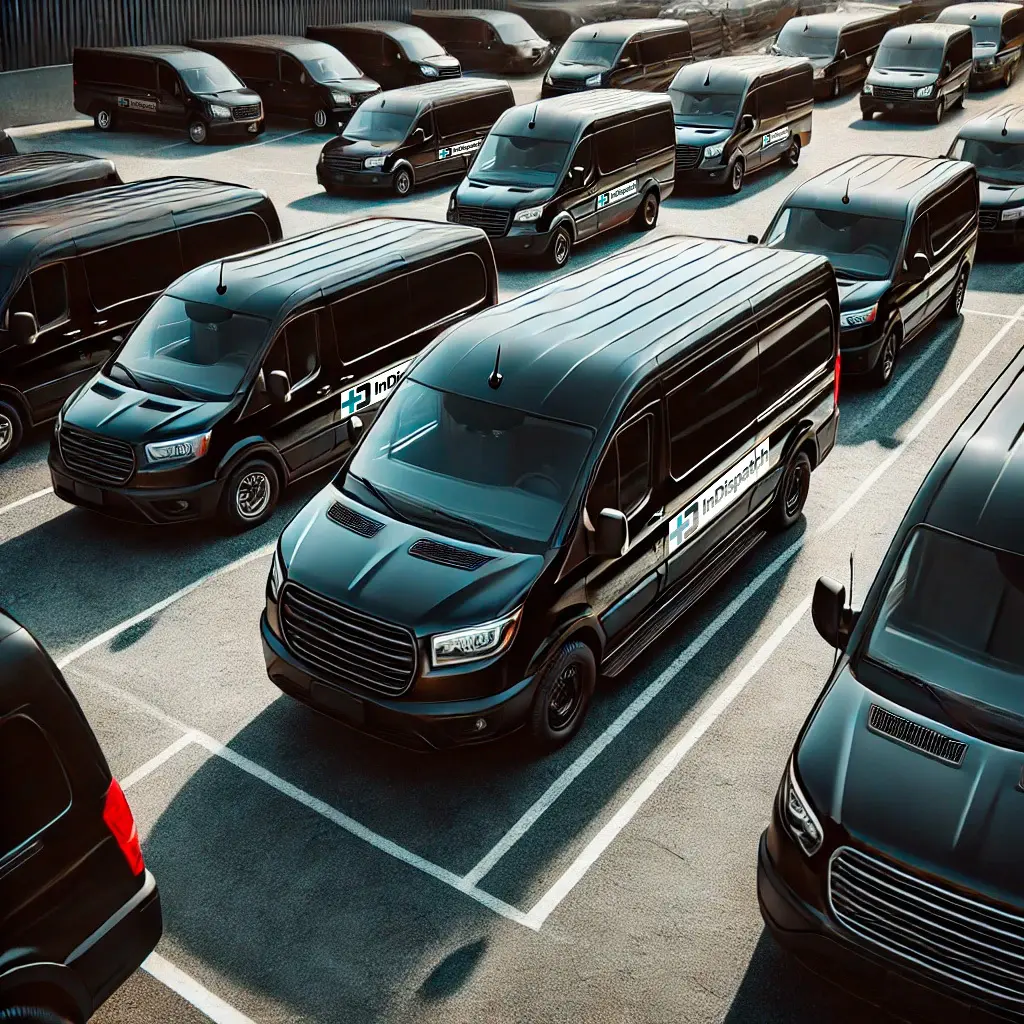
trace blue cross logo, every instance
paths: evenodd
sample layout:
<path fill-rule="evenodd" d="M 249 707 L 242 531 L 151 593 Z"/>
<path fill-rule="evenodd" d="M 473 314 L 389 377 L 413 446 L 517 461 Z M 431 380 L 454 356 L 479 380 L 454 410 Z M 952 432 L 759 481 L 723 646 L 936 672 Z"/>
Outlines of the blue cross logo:
<path fill-rule="evenodd" d="M 603 194 L 598 196 L 597 203 L 597 207 L 601 208 L 607 205 L 609 198 L 608 194 Z"/>
<path fill-rule="evenodd" d="M 445 159 L 449 156 L 450 150 L 447 148 L 442 148 L 439 152 L 439 159 Z"/>
<path fill-rule="evenodd" d="M 341 407 L 346 416 L 352 416 L 357 409 L 363 404 L 363 395 L 362 391 L 352 387 L 341 402 Z"/>
<path fill-rule="evenodd" d="M 695 502 L 674 518 L 669 534 L 669 550 L 674 550 L 682 545 L 688 533 L 696 523 L 697 503 Z"/>

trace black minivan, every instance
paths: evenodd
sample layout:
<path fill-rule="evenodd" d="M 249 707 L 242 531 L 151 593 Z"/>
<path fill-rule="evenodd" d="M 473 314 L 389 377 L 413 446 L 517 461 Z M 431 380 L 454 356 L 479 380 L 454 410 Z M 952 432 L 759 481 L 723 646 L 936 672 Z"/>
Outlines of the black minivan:
<path fill-rule="evenodd" d="M 380 92 L 380 85 L 364 73 L 334 47 L 300 37 L 259 35 L 232 38 L 191 40 L 190 45 L 213 54 L 221 60 L 250 87 L 259 91 L 268 113 L 303 120 L 318 130 L 337 130 L 344 126 L 362 101 Z"/>
<path fill-rule="evenodd" d="M 113 778 L 93 732 L 66 681 L 38 642 L 10 616 L 0 609 L 0 1020 L 39 1020 L 27 1011 L 45 1011 L 70 1024 L 84 1024 L 154 949 L 163 931 L 160 898 L 154 877 L 146 868 L 133 815 L 119 783 Z"/>
<path fill-rule="evenodd" d="M 450 197 L 447 220 L 485 229 L 497 254 L 512 257 L 542 258 L 555 268 L 564 267 L 577 243 L 630 221 L 637 230 L 652 230 L 656 225 L 661 202 L 672 193 L 674 182 L 674 132 L 671 103 L 665 94 L 603 89 L 599 94 L 568 95 L 512 108 L 499 118 L 486 139 L 468 173 Z"/>
<path fill-rule="evenodd" d="M 973 68 L 971 78 L 972 87 L 983 89 L 999 83 L 1005 88 L 1011 85 L 1019 69 L 1024 41 L 1024 8 L 1020 3 L 977 2 L 955 4 L 942 11 L 937 19 L 939 23 L 970 26 L 973 42 Z"/>
<path fill-rule="evenodd" d="M 811 141 L 814 98 L 812 67 L 808 59 L 758 55 L 720 57 L 687 66 L 676 75 L 669 90 L 675 122 L 675 180 L 725 187 L 731 194 L 740 192 L 747 173 L 781 162 L 788 167 L 797 166 L 802 148 Z"/>
<path fill-rule="evenodd" d="M 317 180 L 329 193 L 348 188 L 388 188 L 401 198 L 410 194 L 415 186 L 453 175 L 463 175 L 497 118 L 515 103 L 511 87 L 502 79 L 462 78 L 393 90 L 365 102 L 344 128 L 342 135 L 325 143 L 317 167 Z"/>
<path fill-rule="evenodd" d="M 238 253 L 282 237 L 277 213 L 264 192 L 190 177 L 146 180 L 0 211 L 0 441 L 0 464 L 15 452 L 27 427 L 51 420 L 69 395 L 111 357 L 128 331 L 163 289 L 183 272 L 214 258 Z"/>
<path fill-rule="evenodd" d="M 497 301 L 497 277 L 491 250 L 482 231 L 425 221 L 367 218 L 287 240 L 255 252 L 204 265 L 174 282 L 139 322 L 118 353 L 64 405 L 51 444 L 49 463 L 55 493 L 65 500 L 117 518 L 160 524 L 216 517 L 238 529 L 254 527 L 272 515 L 283 487 L 343 457 L 367 417 L 395 386 L 411 359 L 446 326 Z"/>
<path fill-rule="evenodd" d="M 655 18 L 615 21 L 585 26 L 573 32 L 559 50 L 542 83 L 541 97 L 549 97 L 596 88 L 608 88 L 659 91 L 666 89 L 679 69 L 694 60 L 689 28 L 685 21 Z"/>
<path fill-rule="evenodd" d="M 467 69 L 497 73 L 526 74 L 545 69 L 555 51 L 548 40 L 543 38 L 521 15 L 507 11 L 478 9 L 450 10 L 414 9 L 411 14 L 412 24 L 423 29 L 436 39 Z"/>
<path fill-rule="evenodd" d="M 854 158 L 800 184 L 782 205 L 762 239 L 766 246 L 825 255 L 833 264 L 840 284 L 843 368 L 847 374 L 866 374 L 879 388 L 890 382 L 901 350 L 939 317 L 958 317 L 964 299 L 978 241 L 978 179 L 974 167 L 967 162 L 896 155 L 873 155 Z"/>
<path fill-rule="evenodd" d="M 1021 1020 L 1024 1003 L 1024 881 L 1018 852 L 1024 836 L 1024 537 L 1020 512 L 1024 500 L 1024 349 L 975 407 L 936 461 L 909 508 L 861 608 L 848 607 L 844 586 L 823 577 L 813 594 L 813 620 L 822 637 L 839 652 L 836 666 L 797 739 L 758 852 L 758 893 L 763 919 L 781 945 L 898 1019 L 915 1019 L 926 1005 L 930 1020 L 956 1022 Z"/>
<path fill-rule="evenodd" d="M 43 201 L 122 183 L 114 164 L 109 159 L 56 151 L 27 153 L 0 157 L 0 209 L 29 202 Z"/>
<path fill-rule="evenodd" d="M 285 692 L 360 729 L 416 745 L 443 747 L 490 739 L 523 727 L 545 749 L 567 742 L 584 720 L 598 675 L 617 676 L 773 528 L 786 528 L 799 520 L 813 470 L 833 447 L 838 421 L 838 296 L 833 270 L 823 258 L 720 241 L 668 236 L 627 250 L 478 314 L 442 335 L 411 365 L 340 473 L 284 530 L 273 559 L 261 628 L 269 678 Z"/>
<path fill-rule="evenodd" d="M 212 55 L 182 46 L 141 46 L 113 48 L 75 48 L 73 55 L 74 109 L 93 117 L 96 128 L 108 132 L 127 124 L 139 127 L 186 130 L 191 141 L 197 145 L 225 139 L 249 139 L 261 134 L 265 126 L 261 96 L 244 85 L 226 65 Z"/>

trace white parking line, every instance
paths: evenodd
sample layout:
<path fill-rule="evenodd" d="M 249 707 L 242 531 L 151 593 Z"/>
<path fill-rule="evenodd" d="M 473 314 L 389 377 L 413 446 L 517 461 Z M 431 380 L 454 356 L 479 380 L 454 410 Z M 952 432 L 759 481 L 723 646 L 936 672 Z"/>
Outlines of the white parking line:
<path fill-rule="evenodd" d="M 158 954 L 154 952 L 142 963 L 141 968 L 202 1012 L 216 1024 L 255 1024 L 252 1020 L 211 992 L 190 976 Z"/>
<path fill-rule="evenodd" d="M 157 770 L 179 753 L 198 739 L 195 731 L 189 730 L 163 750 L 120 781 L 120 785 L 123 791 L 128 789 L 144 779 Z"/>
<path fill-rule="evenodd" d="M 298 171 L 281 168 L 271 168 L 259 166 L 251 166 L 246 170 L 272 174 L 284 174 L 292 176 L 298 176 L 316 179 L 316 174 L 311 172 Z"/>
<path fill-rule="evenodd" d="M 53 493 L 52 487 L 49 487 L 23 497 L 0 507 L 0 517 L 10 511 Z"/>
<path fill-rule="evenodd" d="M 988 311 L 963 308 L 962 313 L 966 314 L 991 317 L 1009 320 L 1014 319 L 1014 315 Z"/>

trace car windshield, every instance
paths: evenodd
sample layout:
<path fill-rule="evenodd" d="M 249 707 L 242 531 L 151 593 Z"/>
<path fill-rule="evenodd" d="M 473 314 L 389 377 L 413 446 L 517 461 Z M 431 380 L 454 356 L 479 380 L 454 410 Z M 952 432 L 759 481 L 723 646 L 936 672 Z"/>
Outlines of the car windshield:
<path fill-rule="evenodd" d="M 408 35 L 404 34 L 396 41 L 409 59 L 416 61 L 446 55 L 447 51 L 426 32 L 408 31 Z"/>
<path fill-rule="evenodd" d="M 500 18 L 495 18 L 492 24 L 501 41 L 507 44 L 515 44 L 538 39 L 537 32 L 533 30 L 526 20 L 516 16 L 507 15 Z"/>
<path fill-rule="evenodd" d="M 324 83 L 361 77 L 360 70 L 339 52 L 329 52 L 315 56 L 303 57 L 302 63 L 313 79 L 319 83 Z"/>
<path fill-rule="evenodd" d="M 610 69 L 615 63 L 622 45 L 619 41 L 602 41 L 591 39 L 567 40 L 557 55 L 557 62 L 561 64 L 582 65 L 592 66 Z"/>
<path fill-rule="evenodd" d="M 974 164 L 978 171 L 979 178 L 984 181 L 1019 185 L 1024 184 L 1024 143 L 1017 142 L 1009 143 L 968 139 L 958 139 L 954 145 L 951 155 L 956 159 L 960 159 Z"/>
<path fill-rule="evenodd" d="M 492 134 L 488 135 L 478 154 L 470 172 L 470 178 L 488 184 L 503 184 L 545 187 L 556 184 L 568 154 L 568 143 L 525 137 Z"/>
<path fill-rule="evenodd" d="M 535 552 L 545 551 L 574 488 L 594 438 L 589 428 L 546 418 L 425 386 L 408 377 L 385 405 L 338 482 L 343 485 L 348 472 L 377 489 L 402 513 L 480 542 L 481 531 L 508 547 Z M 469 526 L 459 526 L 449 517 L 464 520 Z"/>
<path fill-rule="evenodd" d="M 781 31 L 775 43 L 775 53 L 788 56 L 812 58 L 831 58 L 835 55 L 838 35 L 835 31 L 824 35 L 819 32 L 811 32 L 806 26 L 806 21 L 797 20 L 788 22 Z"/>
<path fill-rule="evenodd" d="M 937 72 L 941 67 L 943 51 L 937 48 L 887 45 L 883 44 L 879 48 L 873 67 L 893 71 L 926 71 Z"/>
<path fill-rule="evenodd" d="M 354 140 L 377 142 L 402 142 L 407 136 L 413 121 L 413 115 L 381 110 L 371 110 L 364 106 L 355 112 L 343 130 L 344 137 Z"/>
<path fill-rule="evenodd" d="M 206 67 L 180 70 L 180 75 L 187 89 L 194 94 L 210 94 L 245 89 L 244 84 L 225 66 Z"/>
<path fill-rule="evenodd" d="M 893 265 L 899 250 L 905 226 L 903 220 L 888 218 L 868 217 L 853 213 L 798 207 L 787 207 L 780 212 L 769 231 L 766 244 L 775 248 L 814 253 L 827 257 L 839 275 L 859 279 L 885 279 L 891 276 Z"/>
<path fill-rule="evenodd" d="M 146 313 L 129 336 L 111 371 L 146 391 L 152 383 L 154 392 L 204 400 L 227 400 L 236 393 L 252 364 L 259 358 L 269 333 L 270 322 L 262 318 L 236 313 L 218 306 L 186 300 L 165 293 Z"/>
<path fill-rule="evenodd" d="M 971 24 L 973 46 L 990 46 L 999 47 L 1001 36 L 1001 25 L 987 25 Z"/>
<path fill-rule="evenodd" d="M 712 92 L 684 92 L 671 89 L 669 93 L 672 103 L 676 124 L 703 127 L 729 128 L 734 125 L 743 97 L 739 94 Z"/>
<path fill-rule="evenodd" d="M 867 642 L 866 653 L 871 660 L 898 673 L 993 707 L 1020 714 L 1024 709 L 1024 556 L 1008 553 L 921 526 L 910 537 Z"/>

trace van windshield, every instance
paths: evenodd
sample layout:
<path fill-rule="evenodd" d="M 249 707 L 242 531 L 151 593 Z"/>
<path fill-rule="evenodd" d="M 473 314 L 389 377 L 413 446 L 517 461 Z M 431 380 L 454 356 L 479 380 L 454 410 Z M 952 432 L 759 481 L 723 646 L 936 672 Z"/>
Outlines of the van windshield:
<path fill-rule="evenodd" d="M 819 31 L 813 32 L 806 28 L 806 21 L 797 20 L 788 22 L 781 31 L 774 45 L 774 52 L 787 56 L 813 58 L 831 58 L 835 56 L 838 33 L 834 31 L 823 34 Z"/>
<path fill-rule="evenodd" d="M 857 279 L 888 279 L 891 275 L 894 262 L 900 247 L 905 225 L 902 219 L 868 217 L 853 213 L 787 206 L 779 213 L 768 232 L 766 243 L 769 247 L 819 254 L 827 257 L 839 275 Z"/>
<path fill-rule="evenodd" d="M 617 41 L 601 41 L 592 39 L 586 40 L 567 40 L 557 55 L 557 62 L 563 64 L 593 66 L 610 69 L 616 62 L 622 43 Z"/>
<path fill-rule="evenodd" d="M 315 81 L 322 84 L 340 80 L 361 78 L 360 70 L 354 65 L 340 52 L 327 53 L 316 56 L 302 58 L 303 65 Z"/>
<path fill-rule="evenodd" d="M 530 185 L 539 187 L 554 186 L 566 161 L 569 149 L 568 143 L 528 137 L 496 135 L 492 133 L 487 136 L 470 171 L 470 178 L 488 184 Z"/>
<path fill-rule="evenodd" d="M 425 386 L 407 377 L 382 409 L 346 470 L 337 479 L 342 486 L 349 475 L 377 490 L 402 515 L 480 544 L 482 534 L 496 545 L 535 553 L 545 550 L 572 494 L 595 435 L 589 428 L 539 416 Z"/>
<path fill-rule="evenodd" d="M 973 23 L 970 25 L 972 33 L 972 41 L 974 46 L 989 46 L 998 47 L 1001 39 L 1001 24 L 986 25 Z"/>
<path fill-rule="evenodd" d="M 889 45 L 883 44 L 879 48 L 873 67 L 895 71 L 925 71 L 938 72 L 942 63 L 943 49 L 918 47 Z"/>
<path fill-rule="evenodd" d="M 677 125 L 691 125 L 699 127 L 708 127 L 731 128 L 735 123 L 743 98 L 740 94 L 712 92 L 682 92 L 670 89 L 670 96 Z"/>
<path fill-rule="evenodd" d="M 180 70 L 180 75 L 187 89 L 194 94 L 212 94 L 245 89 L 244 84 L 225 66 L 206 67 Z"/>
<path fill-rule="evenodd" d="M 127 383 L 140 385 L 147 391 L 152 384 L 154 392 L 199 400 L 227 400 L 237 392 L 249 369 L 261 354 L 270 331 L 270 322 L 265 319 L 233 312 L 217 306 L 186 300 L 165 293 L 146 313 L 129 336 L 111 371 L 128 378 Z"/>
<path fill-rule="evenodd" d="M 422 60 L 434 57 L 447 55 L 447 51 L 435 40 L 428 33 L 419 31 L 410 31 L 407 26 L 400 38 L 393 40 L 398 43 L 405 54 L 411 60 Z"/>
<path fill-rule="evenodd" d="M 1009 143 L 968 139 L 958 139 L 954 146 L 952 155 L 956 159 L 967 161 L 974 164 L 978 171 L 979 178 L 984 181 L 1017 185 L 1024 184 L 1024 143 L 1017 142 Z"/>
<path fill-rule="evenodd" d="M 506 15 L 499 17 L 494 17 L 491 23 L 501 41 L 507 44 L 515 44 L 535 40 L 539 37 L 526 20 L 514 15 Z"/>
<path fill-rule="evenodd" d="M 407 136 L 413 121 L 412 115 L 382 110 L 371 110 L 364 106 L 356 111 L 343 130 L 344 137 L 354 140 L 377 142 L 403 142 Z"/>

